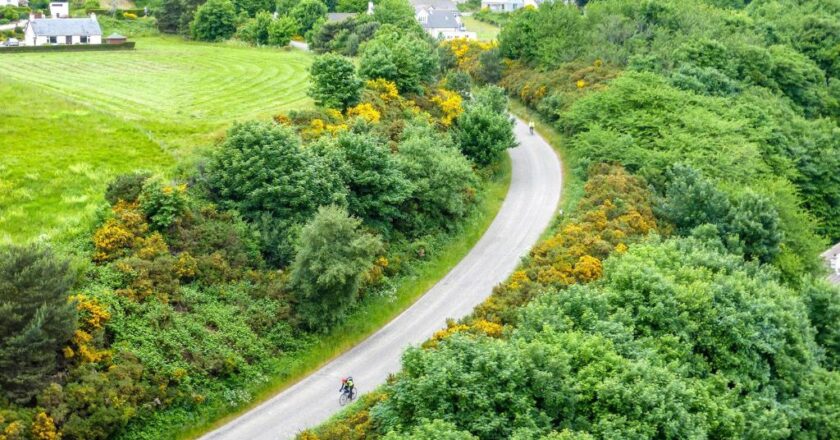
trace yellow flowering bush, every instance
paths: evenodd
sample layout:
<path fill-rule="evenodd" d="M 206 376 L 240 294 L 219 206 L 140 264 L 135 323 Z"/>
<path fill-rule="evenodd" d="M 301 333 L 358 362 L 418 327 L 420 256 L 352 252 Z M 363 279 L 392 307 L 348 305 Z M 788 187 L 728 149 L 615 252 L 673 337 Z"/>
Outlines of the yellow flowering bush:
<path fill-rule="evenodd" d="M 379 78 L 374 80 L 368 80 L 365 85 L 366 88 L 377 93 L 381 100 L 387 103 L 398 99 L 399 97 L 398 89 L 395 83 L 384 79 Z"/>
<path fill-rule="evenodd" d="M 380 112 L 376 110 L 372 104 L 368 103 L 361 103 L 354 107 L 348 108 L 347 113 L 348 117 L 360 117 L 365 120 L 372 123 L 376 123 L 380 121 L 381 116 Z"/>
<path fill-rule="evenodd" d="M 57 440 L 61 438 L 57 431 L 53 418 L 52 418 L 43 411 L 37 414 L 31 428 L 32 439 L 37 440 Z"/>
<path fill-rule="evenodd" d="M 451 126 L 452 122 L 463 112 L 462 97 L 458 93 L 444 89 L 439 89 L 436 94 L 431 100 L 437 107 L 441 113 L 440 121 L 443 126 L 447 127 Z"/>

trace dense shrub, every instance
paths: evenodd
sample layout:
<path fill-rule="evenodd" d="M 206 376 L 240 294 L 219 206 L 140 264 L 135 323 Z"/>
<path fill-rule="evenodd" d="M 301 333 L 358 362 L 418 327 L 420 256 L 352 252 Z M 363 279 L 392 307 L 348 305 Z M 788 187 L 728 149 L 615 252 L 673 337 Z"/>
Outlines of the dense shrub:
<path fill-rule="evenodd" d="M 486 166 L 499 160 L 504 151 L 515 146 L 516 142 L 513 132 L 513 123 L 505 112 L 499 112 L 491 106 L 477 102 L 471 105 L 467 105 L 464 111 L 457 119 L 457 127 L 455 133 L 455 138 L 462 152 L 479 165 Z"/>
<path fill-rule="evenodd" d="M 411 349 L 403 358 L 404 369 L 397 381 L 387 389 L 390 397 L 371 410 L 382 431 L 405 431 L 427 420 L 441 419 L 480 438 L 516 435 L 543 435 L 555 430 L 568 429 L 601 437 L 616 435 L 693 437 L 787 436 L 793 429 L 820 438 L 830 438 L 839 426 L 825 417 L 833 410 L 814 405 L 836 389 L 837 373 L 823 370 L 815 364 L 812 333 L 804 305 L 797 295 L 773 281 L 766 271 L 718 250 L 720 245 L 685 239 L 636 245 L 626 253 L 607 261 L 603 280 L 546 294 L 524 309 L 517 328 L 504 340 L 463 334 L 451 336 L 432 349 Z M 774 409 L 772 401 L 781 402 L 789 411 Z"/>
<path fill-rule="evenodd" d="M 0 321 L 0 387 L 4 399 L 26 403 L 45 385 L 58 368 L 61 349 L 70 339 L 75 329 L 75 306 L 68 298 L 74 279 L 67 262 L 59 259 L 50 250 L 31 246 L 25 247 L 5 246 L 0 249 L 0 310 L 4 318 Z"/>
<path fill-rule="evenodd" d="M 121 174 L 108 184 L 105 194 L 105 198 L 111 205 L 115 205 L 121 200 L 130 203 L 137 201 L 145 182 L 151 175 L 145 172 L 134 172 L 136 173 Z"/>
<path fill-rule="evenodd" d="M 322 207 L 311 221 L 302 230 L 297 254 L 291 268 L 291 281 L 298 299 L 297 313 L 301 320 L 311 329 L 326 330 L 344 316 L 355 301 L 363 274 L 372 267 L 374 256 L 382 249 L 380 240 L 360 229 L 360 220 L 350 217 L 342 208 L 333 207 Z"/>
<path fill-rule="evenodd" d="M 190 26 L 191 33 L 194 39 L 213 42 L 229 39 L 235 33 L 236 29 L 235 20 L 236 16 L 234 6 L 229 0 L 209 0 L 197 8 L 195 13 L 195 17 Z"/>
<path fill-rule="evenodd" d="M 408 32 L 402 31 L 392 26 L 382 26 L 377 30 L 374 38 L 363 45 L 360 58 L 359 73 L 363 78 L 371 80 L 382 79 L 394 82 L 401 92 L 422 92 L 424 84 L 431 82 L 438 72 L 438 57 L 434 46 L 416 32 Z"/>
<path fill-rule="evenodd" d="M 327 54 L 317 57 L 310 68 L 311 85 L 308 92 L 318 106 L 343 110 L 358 103 L 362 87 L 362 81 L 356 76 L 355 67 L 352 61 L 342 56 L 333 54 Z"/>
<path fill-rule="evenodd" d="M 269 263 L 283 265 L 291 261 L 297 227 L 306 222 L 318 207 L 336 202 L 341 203 L 345 200 L 345 190 L 334 170 L 330 170 L 323 161 L 309 150 L 301 147 L 300 140 L 293 130 L 273 123 L 249 122 L 232 127 L 225 141 L 214 155 L 209 165 L 207 179 L 214 196 L 224 206 L 238 210 L 245 218 L 257 226 L 262 234 L 262 251 Z"/>
<path fill-rule="evenodd" d="M 319 0 L 302 0 L 290 10 L 289 15 L 292 18 L 299 24 L 299 32 L 305 33 L 311 30 L 316 23 L 318 21 L 324 18 L 328 10 L 327 6 Z"/>

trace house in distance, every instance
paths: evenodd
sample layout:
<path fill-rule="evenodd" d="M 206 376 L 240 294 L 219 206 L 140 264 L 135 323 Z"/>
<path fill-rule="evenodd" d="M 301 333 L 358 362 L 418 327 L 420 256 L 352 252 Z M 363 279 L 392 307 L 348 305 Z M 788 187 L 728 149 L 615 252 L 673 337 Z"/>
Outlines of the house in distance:
<path fill-rule="evenodd" d="M 97 45 L 102 43 L 102 31 L 94 13 L 88 18 L 69 18 L 33 19 L 28 22 L 24 32 L 24 45 L 29 46 L 60 45 L 91 44 Z"/>

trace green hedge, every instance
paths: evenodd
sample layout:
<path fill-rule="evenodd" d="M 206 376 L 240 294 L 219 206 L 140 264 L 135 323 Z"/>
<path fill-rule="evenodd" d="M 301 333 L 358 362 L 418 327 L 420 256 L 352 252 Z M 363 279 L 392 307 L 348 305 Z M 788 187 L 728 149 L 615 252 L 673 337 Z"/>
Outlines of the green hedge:
<path fill-rule="evenodd" d="M 115 11 L 115 14 L 112 14 L 110 9 L 103 9 L 86 9 L 85 12 L 88 16 L 90 13 L 94 13 L 98 15 L 106 15 L 110 16 L 112 15 L 121 16 L 126 13 L 131 13 L 140 17 L 145 16 L 145 11 L 143 8 L 123 9 L 119 9 Z"/>
<path fill-rule="evenodd" d="M 128 42 L 121 44 L 112 44 L 84 45 L 80 44 L 76 45 L 62 45 L 40 46 L 29 46 L 7 47 L 0 48 L 0 53 L 15 53 L 38 52 L 58 52 L 81 51 L 97 51 L 120 50 L 132 50 L 135 46 L 135 42 Z"/>

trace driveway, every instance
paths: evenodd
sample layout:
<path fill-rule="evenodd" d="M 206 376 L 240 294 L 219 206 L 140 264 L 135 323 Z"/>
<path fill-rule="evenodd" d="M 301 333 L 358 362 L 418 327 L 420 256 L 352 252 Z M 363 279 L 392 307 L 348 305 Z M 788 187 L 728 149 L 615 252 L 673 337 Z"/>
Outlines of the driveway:
<path fill-rule="evenodd" d="M 338 403 L 340 378 L 351 374 L 360 393 L 370 391 L 385 382 L 388 375 L 400 370 L 400 358 L 406 348 L 420 344 L 446 325 L 446 318 L 460 318 L 470 313 L 474 307 L 490 295 L 493 287 L 505 280 L 535 243 L 551 221 L 558 206 L 562 183 L 561 163 L 552 148 L 538 135 L 530 135 L 525 124 L 519 119 L 514 130 L 521 146 L 509 151 L 512 161 L 512 180 L 506 199 L 492 224 L 472 250 L 450 272 L 411 307 L 367 339 L 304 379 L 227 424 L 203 437 L 208 440 L 272 440 L 292 438 L 303 429 L 318 425 L 341 409 Z"/>

